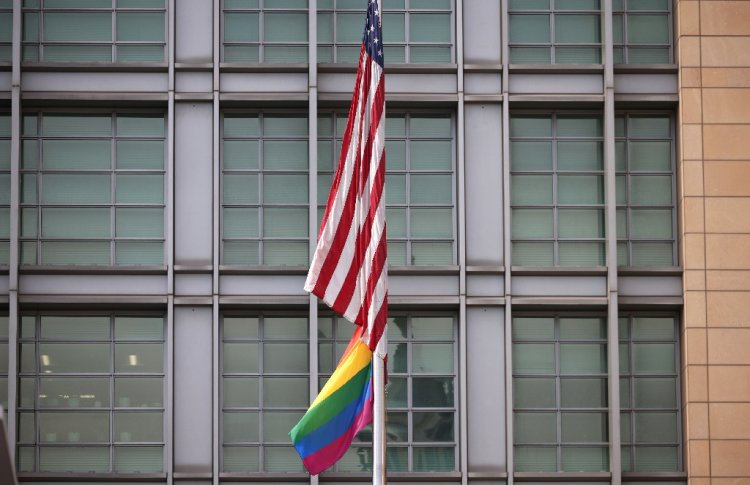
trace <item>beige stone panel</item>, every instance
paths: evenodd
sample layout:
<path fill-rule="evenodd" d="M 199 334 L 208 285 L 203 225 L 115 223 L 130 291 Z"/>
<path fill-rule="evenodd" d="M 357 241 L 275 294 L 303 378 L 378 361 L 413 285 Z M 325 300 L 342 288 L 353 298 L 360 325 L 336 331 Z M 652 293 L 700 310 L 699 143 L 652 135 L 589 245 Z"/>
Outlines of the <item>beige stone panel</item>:
<path fill-rule="evenodd" d="M 708 379 L 707 366 L 692 365 L 685 368 L 685 381 L 684 398 L 687 403 L 704 402 L 708 401 Z M 747 393 L 750 394 L 750 388 Z"/>
<path fill-rule="evenodd" d="M 706 293 L 703 291 L 685 291 L 684 300 L 684 327 L 702 327 L 706 326 Z"/>
<path fill-rule="evenodd" d="M 700 38 L 696 36 L 682 36 L 684 37 L 679 37 L 677 43 L 679 63 L 681 67 L 697 67 L 701 66 L 701 49 Z"/>
<path fill-rule="evenodd" d="M 701 82 L 704 87 L 750 87 L 750 68 L 746 67 L 739 67 L 733 68 L 726 67 L 722 68 L 703 68 L 701 71 Z"/>
<path fill-rule="evenodd" d="M 703 160 L 703 126 L 699 124 L 681 124 L 681 131 L 680 135 L 681 147 L 681 151 L 680 156 L 682 160 Z"/>
<path fill-rule="evenodd" d="M 689 68 L 682 68 L 680 78 L 680 87 L 701 87 L 701 72 L 700 68 L 691 67 Z"/>
<path fill-rule="evenodd" d="M 681 214 L 683 225 L 683 231 L 686 233 L 701 233 L 705 232 L 704 215 L 704 199 L 701 197 L 687 197 L 682 200 Z"/>
<path fill-rule="evenodd" d="M 750 403 L 709 403 L 710 429 L 711 439 L 750 439 Z"/>
<path fill-rule="evenodd" d="M 750 271 L 736 270 L 711 270 L 706 272 L 706 285 L 708 290 L 745 290 L 750 291 Z"/>
<path fill-rule="evenodd" d="M 707 364 L 707 336 L 705 328 L 687 328 L 684 332 L 684 339 L 685 343 L 684 358 L 683 362 L 687 365 L 698 365 Z"/>
<path fill-rule="evenodd" d="M 750 123 L 750 88 L 705 88 L 702 90 L 703 112 L 703 123 Z"/>
<path fill-rule="evenodd" d="M 750 162 L 746 161 L 711 161 L 703 164 L 704 177 L 705 181 L 705 196 L 750 196 Z"/>
<path fill-rule="evenodd" d="M 750 2 L 742 1 L 708 1 L 701 4 L 700 17 L 700 27 L 703 35 L 750 35 Z"/>
<path fill-rule="evenodd" d="M 703 163 L 700 161 L 686 161 L 681 164 L 680 197 L 703 196 Z"/>
<path fill-rule="evenodd" d="M 701 269 L 705 268 L 705 242 L 703 234 L 685 234 L 682 243 L 682 250 L 683 264 L 686 269 Z"/>
<path fill-rule="evenodd" d="M 708 399 L 711 402 L 750 402 L 750 366 L 720 366 L 708 366 L 708 388 L 709 392 Z M 696 379 L 701 378 L 698 375 Z"/>
<path fill-rule="evenodd" d="M 702 476 L 706 477 L 711 475 L 709 441 L 707 440 L 692 440 L 687 442 L 688 454 L 687 472 L 691 476 Z"/>
<path fill-rule="evenodd" d="M 705 199 L 705 220 L 706 232 L 715 233 L 750 233 L 750 197 L 743 198 L 743 197 L 713 197 Z"/>
<path fill-rule="evenodd" d="M 746 327 L 750 328 L 750 292 L 725 292 L 713 291 L 707 293 L 707 324 L 711 327 Z"/>
<path fill-rule="evenodd" d="M 706 485 L 750 485 L 750 477 L 746 478 L 737 477 L 727 478 L 718 478 L 714 477 L 711 481 L 711 483 Z"/>
<path fill-rule="evenodd" d="M 712 485 L 712 481 L 711 478 L 700 478 L 696 477 L 688 476 L 688 485 Z"/>
<path fill-rule="evenodd" d="M 750 146 L 747 141 L 750 140 L 750 125 L 725 124 L 727 125 L 704 125 L 703 134 L 703 152 L 705 160 L 750 160 Z"/>
<path fill-rule="evenodd" d="M 750 327 L 748 328 L 710 328 L 707 330 L 708 344 L 708 361 L 709 365 L 718 364 L 750 365 Z"/>
<path fill-rule="evenodd" d="M 702 98 L 701 94 L 702 90 L 701 88 L 682 88 L 679 93 L 681 121 L 683 123 L 699 123 L 703 122 L 702 117 L 702 113 L 701 102 Z"/>
<path fill-rule="evenodd" d="M 705 439 L 709 439 L 709 424 L 708 403 L 691 403 L 685 407 L 685 425 L 686 429 L 685 435 L 688 440 Z"/>
<path fill-rule="evenodd" d="M 681 0 L 677 5 L 678 13 L 678 24 L 677 29 L 678 35 L 700 35 L 700 14 L 698 1 Z"/>
<path fill-rule="evenodd" d="M 707 234 L 705 243 L 706 251 L 706 267 L 710 269 L 750 269 L 750 234 Z"/>
<path fill-rule="evenodd" d="M 701 270 L 685 270 L 683 274 L 683 282 L 685 290 L 706 290 L 706 278 L 705 271 Z"/>
<path fill-rule="evenodd" d="M 712 67 L 743 67 L 750 66 L 750 37 L 701 37 L 701 57 L 700 61 L 703 66 Z M 693 66 L 696 64 L 690 64 L 687 66 Z"/>
<path fill-rule="evenodd" d="M 712 476 L 724 476 L 729 477 L 750 476 L 750 440 L 711 440 L 711 468 Z"/>

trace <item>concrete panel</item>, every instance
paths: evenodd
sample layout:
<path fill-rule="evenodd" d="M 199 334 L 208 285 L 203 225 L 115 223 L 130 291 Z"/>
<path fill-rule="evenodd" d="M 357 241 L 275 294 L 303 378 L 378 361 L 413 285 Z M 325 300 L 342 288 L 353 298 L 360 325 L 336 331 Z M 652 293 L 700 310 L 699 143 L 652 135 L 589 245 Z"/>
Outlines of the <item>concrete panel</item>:
<path fill-rule="evenodd" d="M 662 277 L 648 276 L 622 276 L 618 278 L 618 286 L 619 294 L 623 296 L 682 296 L 682 278 L 679 276 L 666 276 Z"/>
<path fill-rule="evenodd" d="M 501 2 L 494 0 L 474 0 L 463 3 L 464 11 L 464 63 L 469 64 L 499 64 L 501 60 Z"/>
<path fill-rule="evenodd" d="M 603 90 L 603 79 L 601 74 L 511 74 L 509 81 L 509 89 L 511 94 L 602 94 Z"/>
<path fill-rule="evenodd" d="M 212 263 L 213 179 L 213 170 L 212 166 L 213 150 L 212 105 L 207 103 L 176 103 L 175 112 L 175 264 L 190 265 L 207 265 Z"/>
<path fill-rule="evenodd" d="M 212 295 L 212 274 L 177 274 L 175 277 L 175 294 L 181 296 Z"/>
<path fill-rule="evenodd" d="M 212 81 L 213 81 L 211 72 L 177 72 L 175 82 L 177 92 L 211 92 L 213 87 Z"/>
<path fill-rule="evenodd" d="M 175 13 L 175 52 L 176 62 L 183 63 L 212 63 L 213 55 L 213 8 L 214 3 L 202 0 L 179 0 Z"/>
<path fill-rule="evenodd" d="M 455 74 L 401 74 L 387 73 L 387 94 L 451 94 L 457 92 L 457 78 Z M 318 77 L 319 94 L 331 93 L 351 93 L 355 82 L 354 73 L 320 73 Z"/>
<path fill-rule="evenodd" d="M 500 308 L 468 308 L 466 316 L 468 354 L 467 356 L 468 394 L 467 399 L 469 472 L 506 472 L 505 453 L 505 412 L 504 329 L 504 310 Z"/>
<path fill-rule="evenodd" d="M 176 307 L 174 315 L 174 371 L 174 472 L 179 473 L 201 473 L 212 472 L 212 410 L 213 402 L 212 381 L 213 371 L 212 344 L 213 340 L 212 311 L 210 307 Z"/>
<path fill-rule="evenodd" d="M 220 80 L 220 84 L 222 92 L 230 93 L 235 92 L 243 93 L 250 92 L 266 93 L 271 92 L 277 93 L 282 92 L 307 92 L 307 81 L 308 77 L 307 73 L 222 73 Z M 349 87 L 350 92 L 353 85 L 353 80 Z"/>
<path fill-rule="evenodd" d="M 606 276 L 516 276 L 513 278 L 512 291 L 513 296 L 606 296 Z"/>
<path fill-rule="evenodd" d="M 502 76 L 500 72 L 495 73 L 466 73 L 464 77 L 464 89 L 466 94 L 491 94 L 498 95 L 502 94 Z"/>
<path fill-rule="evenodd" d="M 678 94 L 678 84 L 677 73 L 673 74 L 616 74 L 614 78 L 615 94 L 625 93 L 652 94 Z"/>
<path fill-rule="evenodd" d="M 220 293 L 223 295 L 307 295 L 303 288 L 306 275 L 224 275 L 220 277 L 219 283 Z"/>
<path fill-rule="evenodd" d="M 126 274 L 110 275 L 85 274 L 81 275 L 66 275 L 54 274 L 50 275 L 32 274 L 19 276 L 19 293 L 29 295 L 161 295 L 166 294 L 167 282 L 165 275 L 130 275 Z"/>
<path fill-rule="evenodd" d="M 389 294 L 394 296 L 401 295 L 417 296 L 428 295 L 458 295 L 458 276 L 415 275 L 389 275 Z"/>
<path fill-rule="evenodd" d="M 468 265 L 501 265 L 503 261 L 503 219 L 502 190 L 503 182 L 502 169 L 501 128 L 502 110 L 500 104 L 491 104 L 475 105 L 471 104 L 465 107 L 465 121 L 466 227 L 466 257 Z"/>
<path fill-rule="evenodd" d="M 467 277 L 467 296 L 496 297 L 500 297 L 504 296 L 504 278 L 502 274 L 469 274 Z"/>
<path fill-rule="evenodd" d="M 150 72 L 133 73 L 129 72 L 57 72 L 28 72 L 22 73 L 22 83 L 24 91 L 31 92 L 110 92 L 143 93 L 163 92 L 167 90 L 168 73 Z"/>

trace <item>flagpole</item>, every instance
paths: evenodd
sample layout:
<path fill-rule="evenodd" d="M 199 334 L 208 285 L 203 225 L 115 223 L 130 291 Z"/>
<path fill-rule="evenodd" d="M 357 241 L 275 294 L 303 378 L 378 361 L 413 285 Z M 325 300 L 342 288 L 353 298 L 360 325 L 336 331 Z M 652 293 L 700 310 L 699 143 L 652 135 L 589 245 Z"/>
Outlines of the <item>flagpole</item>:
<path fill-rule="evenodd" d="M 379 342 L 373 355 L 373 390 L 374 394 L 373 411 L 373 485 L 386 485 L 387 481 L 386 474 L 386 459 L 387 439 L 385 417 L 386 408 L 385 397 L 385 361 L 382 356 L 386 355 L 387 349 L 387 336 L 385 331 Z"/>

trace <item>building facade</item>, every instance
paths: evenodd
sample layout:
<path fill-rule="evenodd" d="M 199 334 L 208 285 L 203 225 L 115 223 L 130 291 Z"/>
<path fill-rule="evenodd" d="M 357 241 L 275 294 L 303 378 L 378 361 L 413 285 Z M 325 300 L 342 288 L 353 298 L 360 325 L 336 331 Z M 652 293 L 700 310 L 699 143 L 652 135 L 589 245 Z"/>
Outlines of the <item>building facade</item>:
<path fill-rule="evenodd" d="M 708 481 L 741 485 L 750 478 L 750 333 L 747 317 L 748 269 L 750 150 L 745 142 L 750 123 L 750 3 L 732 0 L 382 0 L 386 63 L 387 212 L 390 286 L 388 424 L 390 481 L 506 485 L 516 482 L 680 483 Z M 346 123 L 364 17 L 363 0 L 0 0 L 0 391 L 20 483 L 172 484 L 367 482 L 371 465 L 371 431 L 364 430 L 343 460 L 319 477 L 305 475 L 287 435 L 334 368 L 353 329 L 302 290 Z"/>

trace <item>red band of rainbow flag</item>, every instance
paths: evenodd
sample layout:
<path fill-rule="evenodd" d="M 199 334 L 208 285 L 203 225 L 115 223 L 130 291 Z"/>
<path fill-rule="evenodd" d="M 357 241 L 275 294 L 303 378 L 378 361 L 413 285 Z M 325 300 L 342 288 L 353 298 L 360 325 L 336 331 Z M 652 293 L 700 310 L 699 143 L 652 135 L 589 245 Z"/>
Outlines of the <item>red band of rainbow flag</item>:
<path fill-rule="evenodd" d="M 372 350 L 361 340 L 362 328 L 358 326 L 337 368 L 306 413 L 289 434 L 308 472 L 314 476 L 331 466 L 346 453 L 353 439 L 360 430 L 372 421 L 373 399 L 372 366 Z"/>

